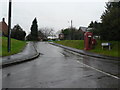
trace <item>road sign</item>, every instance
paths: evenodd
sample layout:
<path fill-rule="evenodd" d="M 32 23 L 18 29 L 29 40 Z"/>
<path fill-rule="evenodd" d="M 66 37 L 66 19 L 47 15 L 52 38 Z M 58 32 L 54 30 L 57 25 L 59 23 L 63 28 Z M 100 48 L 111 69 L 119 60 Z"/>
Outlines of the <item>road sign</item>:
<path fill-rule="evenodd" d="M 111 43 L 101 43 L 102 47 L 103 50 L 104 46 L 108 46 L 110 51 L 111 47 Z"/>

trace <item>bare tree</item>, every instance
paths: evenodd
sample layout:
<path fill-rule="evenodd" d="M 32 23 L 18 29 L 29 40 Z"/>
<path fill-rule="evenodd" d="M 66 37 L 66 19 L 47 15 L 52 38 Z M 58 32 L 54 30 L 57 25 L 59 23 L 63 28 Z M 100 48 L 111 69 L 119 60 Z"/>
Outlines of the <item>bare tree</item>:
<path fill-rule="evenodd" d="M 40 28 L 38 31 L 42 32 L 46 38 L 49 36 L 53 36 L 54 35 L 54 31 L 53 28 L 42 27 L 44 28 Z"/>

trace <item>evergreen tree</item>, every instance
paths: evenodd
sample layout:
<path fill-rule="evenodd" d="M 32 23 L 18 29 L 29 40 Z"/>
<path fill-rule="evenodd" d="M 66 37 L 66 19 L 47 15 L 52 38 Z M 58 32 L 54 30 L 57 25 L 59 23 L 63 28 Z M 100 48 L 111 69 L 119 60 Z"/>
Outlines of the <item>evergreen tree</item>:
<path fill-rule="evenodd" d="M 88 27 L 89 28 L 93 28 L 94 26 L 93 27 L 94 24 L 92 20 Z"/>
<path fill-rule="evenodd" d="M 106 5 L 106 9 L 104 13 L 103 13 L 101 17 L 102 23 L 102 28 L 100 32 L 101 36 L 101 39 L 106 40 L 120 40 L 120 35 L 119 37 L 120 31 L 120 1 L 118 2 L 108 2 Z"/>
<path fill-rule="evenodd" d="M 31 30 L 31 40 L 38 40 L 38 30 L 37 19 L 35 18 L 32 23 Z"/>
<path fill-rule="evenodd" d="M 23 30 L 18 24 L 16 25 L 15 25 L 11 31 L 11 38 L 13 38 L 19 40 L 25 40 L 26 32 L 24 31 Z"/>
<path fill-rule="evenodd" d="M 100 36 L 101 24 L 100 22 L 95 21 L 94 23 L 92 20 L 88 27 L 89 28 L 91 28 L 91 30 L 88 30 L 94 34 L 92 35 L 95 35 Z"/>

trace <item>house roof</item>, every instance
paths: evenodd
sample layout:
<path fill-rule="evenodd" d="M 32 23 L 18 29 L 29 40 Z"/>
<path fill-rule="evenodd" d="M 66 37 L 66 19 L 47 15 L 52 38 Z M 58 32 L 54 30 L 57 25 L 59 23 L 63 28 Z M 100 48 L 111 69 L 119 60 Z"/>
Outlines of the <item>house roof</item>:
<path fill-rule="evenodd" d="M 6 23 L 4 17 L 0 23 L 0 33 L 1 31 L 4 35 L 8 35 L 8 27 Z"/>
<path fill-rule="evenodd" d="M 87 31 L 89 31 L 93 29 L 94 28 L 87 28 Z"/>
<path fill-rule="evenodd" d="M 86 32 L 87 28 L 88 27 L 79 27 L 79 30 L 83 30 L 81 31 Z"/>

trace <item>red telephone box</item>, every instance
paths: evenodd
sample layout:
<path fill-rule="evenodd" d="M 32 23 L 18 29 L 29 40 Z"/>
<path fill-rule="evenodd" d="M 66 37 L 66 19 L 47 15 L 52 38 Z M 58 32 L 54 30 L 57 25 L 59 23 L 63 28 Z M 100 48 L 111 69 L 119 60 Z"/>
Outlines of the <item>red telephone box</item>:
<path fill-rule="evenodd" d="M 93 36 L 92 32 L 86 32 L 84 35 L 84 50 L 88 50 L 92 49 L 92 44 Z"/>

